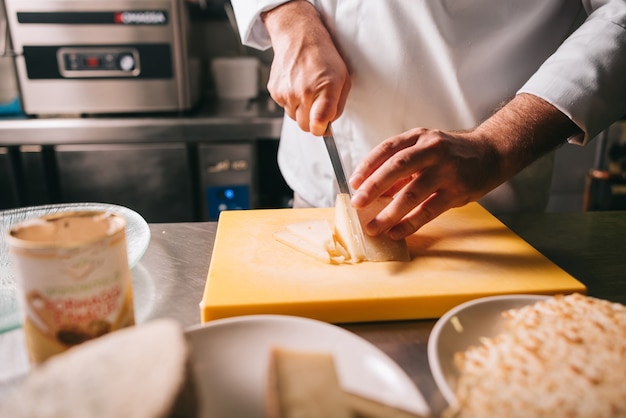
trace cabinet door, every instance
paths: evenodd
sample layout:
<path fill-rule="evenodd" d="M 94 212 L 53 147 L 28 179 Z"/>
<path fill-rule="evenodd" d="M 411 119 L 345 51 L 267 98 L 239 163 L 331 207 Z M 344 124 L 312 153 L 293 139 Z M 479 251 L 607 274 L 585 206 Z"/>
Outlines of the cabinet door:
<path fill-rule="evenodd" d="M 196 220 L 192 190 L 191 172 L 188 162 L 188 153 L 185 143 L 166 143 L 162 144 L 108 144 L 60 145 L 55 147 L 55 154 L 59 186 L 60 200 L 64 202 L 98 202 L 118 204 L 131 208 L 139 213 L 149 222 L 179 222 Z"/>

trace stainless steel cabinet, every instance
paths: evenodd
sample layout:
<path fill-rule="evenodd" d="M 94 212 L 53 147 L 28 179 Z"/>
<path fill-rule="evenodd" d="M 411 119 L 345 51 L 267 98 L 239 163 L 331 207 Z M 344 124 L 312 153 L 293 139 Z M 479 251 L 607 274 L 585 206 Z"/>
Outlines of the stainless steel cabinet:
<path fill-rule="evenodd" d="M 17 171 L 15 165 L 15 159 L 12 157 L 10 148 L 6 147 L 0 147 L 0 210 L 5 209 L 14 208 L 19 205 Z"/>
<path fill-rule="evenodd" d="M 248 141 L 241 142 L 198 144 L 198 157 L 200 185 L 200 191 L 199 195 L 202 200 L 202 220 L 217 220 L 220 212 L 224 210 L 241 209 L 248 209 L 257 207 L 257 171 L 255 143 Z"/>
<path fill-rule="evenodd" d="M 189 166 L 188 149 L 185 143 L 146 143 L 142 144 L 104 144 L 60 145 L 54 146 L 59 198 L 60 202 L 86 202 L 91 201 L 117 204 L 126 206 L 138 212 L 149 222 L 193 221 L 197 219 L 197 214 L 192 175 L 192 171 Z"/>

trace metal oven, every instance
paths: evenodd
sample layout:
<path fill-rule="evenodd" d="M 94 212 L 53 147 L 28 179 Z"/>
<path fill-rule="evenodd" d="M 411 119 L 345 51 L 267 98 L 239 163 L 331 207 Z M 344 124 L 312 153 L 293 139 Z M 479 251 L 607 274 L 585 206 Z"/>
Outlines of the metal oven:
<path fill-rule="evenodd" d="M 199 97 L 199 68 L 188 54 L 188 15 L 185 2 L 178 0 L 116 0 L 96 1 L 74 0 L 4 0 L 23 108 L 26 114 L 78 114 L 134 112 L 179 111 L 191 108 Z"/>

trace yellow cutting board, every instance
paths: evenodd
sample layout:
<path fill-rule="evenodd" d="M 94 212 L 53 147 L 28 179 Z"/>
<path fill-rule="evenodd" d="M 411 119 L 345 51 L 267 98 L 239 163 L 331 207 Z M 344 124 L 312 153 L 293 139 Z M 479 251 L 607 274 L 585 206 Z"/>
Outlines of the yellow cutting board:
<path fill-rule="evenodd" d="M 303 316 L 333 323 L 430 318 L 436 318 L 458 304 L 477 297 L 506 294 L 546 294 L 586 292 L 584 285 L 554 264 L 523 240 L 477 203 L 450 210 L 425 226 L 407 239 L 412 259 L 408 262 L 367 262 L 338 265 L 325 264 L 274 240 L 272 234 L 287 224 L 310 220 L 327 219 L 332 222 L 334 212 L 332 208 L 318 209 L 283 209 L 227 211 L 221 213 L 203 297 L 200 305 L 202 322 L 232 316 L 256 314 L 279 314 Z"/>

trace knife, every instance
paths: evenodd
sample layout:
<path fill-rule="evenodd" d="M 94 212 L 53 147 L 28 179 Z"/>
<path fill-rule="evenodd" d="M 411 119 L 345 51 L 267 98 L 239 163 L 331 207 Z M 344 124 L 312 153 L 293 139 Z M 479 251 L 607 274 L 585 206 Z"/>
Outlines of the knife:
<path fill-rule="evenodd" d="M 365 244 L 365 236 L 356 209 L 351 205 L 350 200 L 352 194 L 346 178 L 341 159 L 336 144 L 330 122 L 323 137 L 333 168 L 339 188 L 340 195 L 339 198 L 344 200 L 344 205 L 347 210 L 348 219 L 348 227 L 361 254 L 353 254 L 357 257 L 357 261 L 370 259 L 367 253 L 367 247 Z"/>
<path fill-rule="evenodd" d="M 347 181 L 340 156 L 335 141 L 331 124 L 329 123 L 325 133 L 323 135 L 324 142 L 328 152 L 338 185 L 340 193 L 344 193 L 351 196 L 351 191 Z"/>

